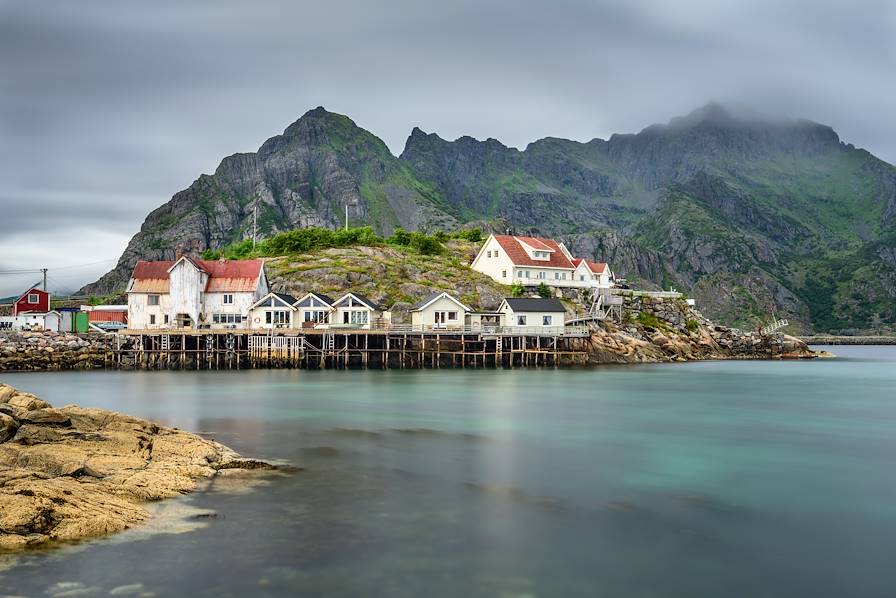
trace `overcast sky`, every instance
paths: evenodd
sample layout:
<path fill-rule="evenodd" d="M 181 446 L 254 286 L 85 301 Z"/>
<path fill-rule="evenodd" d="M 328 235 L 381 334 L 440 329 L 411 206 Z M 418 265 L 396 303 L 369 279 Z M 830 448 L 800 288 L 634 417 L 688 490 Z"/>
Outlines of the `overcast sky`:
<path fill-rule="evenodd" d="M 237 0 L 70 1 L 0 0 L 0 270 L 50 267 L 50 288 L 76 288 L 109 269 L 149 212 L 203 173 L 211 173 L 224 155 L 253 150 L 311 108 L 322 105 L 380 136 L 397 155 L 413 125 L 450 139 L 463 135 L 494 137 L 516 148 L 547 135 L 583 140 L 636 131 L 715 100 L 777 115 L 807 118 L 833 126 L 843 138 L 893 163 L 896 157 L 896 3 L 889 1 L 745 0 L 491 1 Z M 12 294 L 39 277 L 0 275 L 0 296 Z"/>

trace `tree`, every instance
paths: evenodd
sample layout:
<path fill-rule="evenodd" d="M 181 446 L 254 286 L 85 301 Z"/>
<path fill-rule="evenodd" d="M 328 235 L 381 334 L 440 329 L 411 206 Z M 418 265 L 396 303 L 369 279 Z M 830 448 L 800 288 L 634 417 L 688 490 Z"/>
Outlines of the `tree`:
<path fill-rule="evenodd" d="M 548 298 L 552 296 L 551 289 L 542 281 L 537 288 L 537 292 L 540 297 L 544 298 Z"/>

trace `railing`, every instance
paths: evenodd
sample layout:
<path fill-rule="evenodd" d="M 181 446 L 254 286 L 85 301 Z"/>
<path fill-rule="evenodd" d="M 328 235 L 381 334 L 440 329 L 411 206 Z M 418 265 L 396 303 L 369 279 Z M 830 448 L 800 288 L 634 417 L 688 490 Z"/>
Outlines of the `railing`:
<path fill-rule="evenodd" d="M 588 327 L 575 325 L 563 326 L 513 326 L 479 325 L 450 326 L 418 325 L 393 325 L 385 323 L 376 323 L 368 328 L 354 328 L 349 325 L 314 329 L 302 328 L 258 329 L 239 328 L 235 330 L 190 330 L 168 329 L 129 330 L 130 334 L 160 335 L 164 339 L 170 336 L 184 333 L 201 335 L 232 332 L 269 337 L 276 334 L 289 333 L 303 334 L 313 330 L 331 337 L 335 334 L 373 332 L 403 334 L 424 333 L 504 335 L 561 336 L 578 336 L 590 334 Z"/>
<path fill-rule="evenodd" d="M 636 296 L 658 298 L 681 298 L 683 294 L 676 291 L 648 291 L 612 288 L 610 292 L 614 295 L 621 296 Z"/>

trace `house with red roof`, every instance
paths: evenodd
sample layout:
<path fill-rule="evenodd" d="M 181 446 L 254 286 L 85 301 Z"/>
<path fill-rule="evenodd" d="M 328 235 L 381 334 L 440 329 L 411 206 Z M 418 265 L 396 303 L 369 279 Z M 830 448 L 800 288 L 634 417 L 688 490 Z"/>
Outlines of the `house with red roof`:
<path fill-rule="evenodd" d="M 492 234 L 488 238 L 472 263 L 471 268 L 487 275 L 498 282 L 509 285 L 517 283 L 526 286 L 537 286 L 543 283 L 550 287 L 591 288 L 600 287 L 608 287 L 612 285 L 612 274 L 607 264 L 598 263 L 574 257 L 563 243 L 548 238 Z"/>
<path fill-rule="evenodd" d="M 139 261 L 135 266 L 127 288 L 128 304 L 128 325 L 133 329 L 190 328 L 246 328 L 249 309 L 269 292 L 263 260 L 200 260 L 183 256 L 173 261 Z"/>

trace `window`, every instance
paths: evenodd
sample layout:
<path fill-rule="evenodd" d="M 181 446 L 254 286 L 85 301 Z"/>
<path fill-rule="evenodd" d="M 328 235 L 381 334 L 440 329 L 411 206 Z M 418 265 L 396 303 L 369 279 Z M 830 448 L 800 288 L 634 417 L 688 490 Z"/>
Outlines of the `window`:
<path fill-rule="evenodd" d="M 539 271 L 537 275 L 537 278 L 542 280 L 546 278 L 546 272 L 544 271 Z"/>
<path fill-rule="evenodd" d="M 519 326 L 525 326 L 527 321 L 527 316 L 525 315 L 517 315 L 516 318 L 516 324 Z"/>
<path fill-rule="evenodd" d="M 555 279 L 559 280 L 560 278 L 560 274 L 559 272 L 555 272 Z"/>
<path fill-rule="evenodd" d="M 38 304 L 39 302 L 39 295 L 37 294 L 29 294 L 27 298 L 28 305 L 29 304 Z"/>
<path fill-rule="evenodd" d="M 149 324 L 151 325 L 155 325 L 156 323 L 156 315 L 154 314 L 150 314 L 149 317 Z"/>
<path fill-rule="evenodd" d="M 492 251 L 488 250 L 490 251 L 487 251 L 487 258 L 491 258 L 492 256 Z"/>
<path fill-rule="evenodd" d="M 243 319 L 240 315 L 234 314 L 213 314 L 212 318 L 212 322 L 216 324 L 233 324 L 241 322 Z"/>
<path fill-rule="evenodd" d="M 289 311 L 281 311 L 267 311 L 265 315 L 265 322 L 268 324 L 281 325 L 289 323 Z"/>
<path fill-rule="evenodd" d="M 499 255 L 499 254 L 498 250 L 495 250 L 494 252 L 494 256 L 496 259 Z"/>
<path fill-rule="evenodd" d="M 160 297 L 161 296 L 152 294 L 147 296 L 147 305 L 150 306 L 158 306 L 160 303 Z"/>
<path fill-rule="evenodd" d="M 233 304 L 233 294 L 224 294 L 223 297 L 223 304 L 228 305 Z"/>
<path fill-rule="evenodd" d="M 551 315 L 544 315 L 543 318 L 543 326 L 552 326 L 553 324 L 553 316 Z"/>
<path fill-rule="evenodd" d="M 169 323 L 169 316 L 170 315 L 166 314 L 164 316 L 164 323 L 167 324 Z"/>
<path fill-rule="evenodd" d="M 502 278 L 506 278 L 507 274 L 507 272 L 506 270 L 502 270 Z"/>
<path fill-rule="evenodd" d="M 585 275 L 580 275 L 579 280 L 581 281 L 585 281 Z"/>
<path fill-rule="evenodd" d="M 454 311 L 449 311 L 448 314 L 447 319 L 450 321 L 455 321 L 457 320 L 458 312 Z"/>
<path fill-rule="evenodd" d="M 351 311 L 350 314 L 350 323 L 355 324 L 368 324 L 368 311 Z"/>
<path fill-rule="evenodd" d="M 304 322 L 326 323 L 328 320 L 327 316 L 327 312 L 323 310 L 315 310 L 311 311 L 304 311 Z"/>

